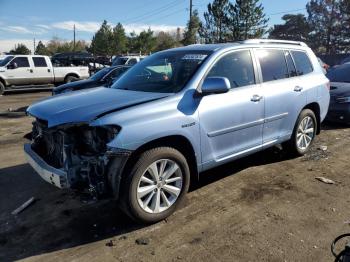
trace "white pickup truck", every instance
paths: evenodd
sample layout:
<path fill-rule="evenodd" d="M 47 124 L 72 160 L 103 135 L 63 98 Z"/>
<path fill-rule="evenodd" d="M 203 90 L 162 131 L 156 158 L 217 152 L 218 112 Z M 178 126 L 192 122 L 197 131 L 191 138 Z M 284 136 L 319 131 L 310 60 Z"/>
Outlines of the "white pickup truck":
<path fill-rule="evenodd" d="M 85 79 L 89 77 L 89 70 L 87 66 L 54 67 L 49 57 L 48 56 L 30 55 L 10 55 L 0 59 L 0 95 L 6 91 L 12 89 L 43 88 L 53 86 L 56 84 L 65 83 L 81 79 Z"/>

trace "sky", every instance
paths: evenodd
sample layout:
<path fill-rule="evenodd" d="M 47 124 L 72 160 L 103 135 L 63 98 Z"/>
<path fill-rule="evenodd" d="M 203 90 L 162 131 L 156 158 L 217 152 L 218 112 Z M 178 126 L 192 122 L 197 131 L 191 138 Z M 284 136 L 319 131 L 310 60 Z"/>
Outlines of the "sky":
<path fill-rule="evenodd" d="M 73 27 L 74 23 L 76 27 L 76 39 L 90 41 L 94 33 L 100 26 L 103 20 L 107 20 L 112 26 L 121 21 L 127 33 L 134 31 L 137 33 L 150 27 L 154 31 L 172 31 L 179 27 L 184 27 L 189 17 L 189 0 L 69 0 L 0 0 L 0 54 L 8 51 L 13 48 L 16 43 L 25 43 L 32 50 L 34 37 L 37 43 L 40 39 L 45 43 L 54 37 L 58 37 L 67 40 L 72 40 L 73 36 Z M 281 23 L 281 18 L 284 13 L 305 13 L 305 6 L 308 0 L 260 0 L 269 19 L 269 25 Z M 201 18 L 207 8 L 207 4 L 213 1 L 205 0 L 193 0 L 193 8 L 198 10 Z"/>

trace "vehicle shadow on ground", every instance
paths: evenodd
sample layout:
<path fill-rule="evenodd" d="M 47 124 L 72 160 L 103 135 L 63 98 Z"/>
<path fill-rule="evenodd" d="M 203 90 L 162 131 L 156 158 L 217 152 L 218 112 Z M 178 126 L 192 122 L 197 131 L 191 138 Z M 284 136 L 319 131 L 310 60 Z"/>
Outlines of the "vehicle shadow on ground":
<path fill-rule="evenodd" d="M 101 240 L 118 239 L 124 234 L 138 229 L 145 226 L 135 224 L 118 209 L 115 202 L 106 200 L 93 204 L 83 204 L 77 196 L 71 192 L 57 189 L 42 180 L 32 169 L 29 165 L 24 164 L 7 168 L 0 169 L 0 223 L 0 261 L 11 261 L 28 257 L 60 250 L 85 244 Z M 227 176 L 235 174 L 240 171 L 249 167 L 282 161 L 289 159 L 288 155 L 279 149 L 275 147 L 253 155 L 208 171 L 201 174 L 201 179 L 192 186 L 191 191 L 197 190 Z M 12 211 L 33 196 L 37 199 L 35 203 L 16 216 L 10 215 Z"/>
<path fill-rule="evenodd" d="M 322 123 L 321 128 L 323 130 L 330 130 L 345 129 L 350 128 L 350 124 L 341 123 L 331 122 L 327 122 L 329 121 Z"/>

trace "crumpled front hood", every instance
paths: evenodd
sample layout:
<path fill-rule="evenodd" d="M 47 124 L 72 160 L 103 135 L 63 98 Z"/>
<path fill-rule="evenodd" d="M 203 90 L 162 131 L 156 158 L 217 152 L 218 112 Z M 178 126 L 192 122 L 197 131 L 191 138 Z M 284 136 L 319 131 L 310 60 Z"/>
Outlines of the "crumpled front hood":
<path fill-rule="evenodd" d="M 46 120 L 48 123 L 48 127 L 51 127 L 68 123 L 89 122 L 97 118 L 99 115 L 118 110 L 138 104 L 143 103 L 165 97 L 171 95 L 166 93 L 155 93 L 134 91 L 106 88 L 102 87 L 100 88 L 96 88 L 78 91 L 51 97 L 36 103 L 27 108 L 27 113 L 42 120 Z"/>

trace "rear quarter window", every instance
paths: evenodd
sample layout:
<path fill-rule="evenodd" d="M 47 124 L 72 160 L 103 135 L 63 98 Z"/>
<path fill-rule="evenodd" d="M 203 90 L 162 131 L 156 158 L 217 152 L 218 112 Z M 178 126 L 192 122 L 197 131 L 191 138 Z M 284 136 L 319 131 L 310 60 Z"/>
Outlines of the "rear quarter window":
<path fill-rule="evenodd" d="M 312 72 L 313 71 L 313 67 L 311 62 L 306 52 L 302 51 L 291 51 L 293 57 L 297 72 L 298 75 L 305 75 Z"/>

